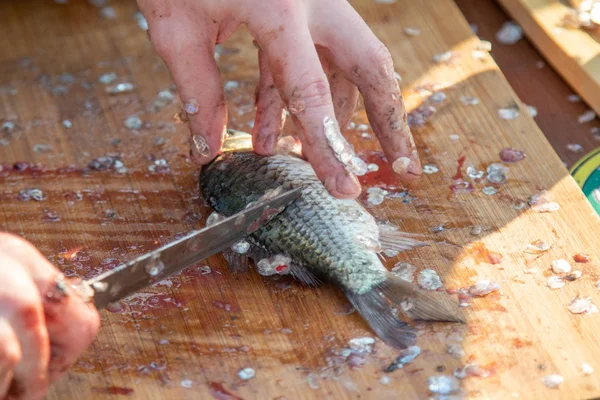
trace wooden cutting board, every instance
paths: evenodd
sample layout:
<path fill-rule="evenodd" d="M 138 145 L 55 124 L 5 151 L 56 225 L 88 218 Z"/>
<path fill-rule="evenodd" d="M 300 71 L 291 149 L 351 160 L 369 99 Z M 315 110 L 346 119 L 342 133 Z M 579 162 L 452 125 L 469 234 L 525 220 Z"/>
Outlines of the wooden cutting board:
<path fill-rule="evenodd" d="M 471 53 L 478 43 L 452 0 L 408 1 L 384 5 L 365 0 L 352 2 L 393 54 L 410 111 L 426 103 L 426 89 L 442 87 L 447 97 L 425 126 L 413 129 L 423 161 L 439 169 L 408 189 L 400 186 L 380 160 L 376 141 L 364 136 L 358 125 L 368 122 L 362 109 L 352 118 L 357 126 L 345 132 L 361 156 L 382 166 L 364 179 L 365 187 L 385 186 L 390 194 L 378 207 L 365 203 L 376 217 L 389 220 L 407 231 L 427 234 L 437 244 L 385 260 L 390 268 L 400 261 L 411 262 L 419 271 L 430 267 L 439 273 L 445 289 L 456 290 L 487 278 L 499 283 L 501 291 L 472 299 L 465 309 L 467 324 L 417 324 L 421 354 L 411 363 L 391 373 L 382 372 L 400 353 L 376 339 L 372 352 L 343 359 L 350 339 L 375 336 L 338 291 L 327 285 L 311 290 L 291 281 L 269 279 L 255 273 L 231 274 L 220 254 L 124 302 L 122 312 L 101 312 L 103 325 L 96 341 L 62 381 L 53 386 L 49 399 L 111 398 L 160 399 L 236 398 L 251 399 L 420 399 L 432 396 L 427 383 L 432 376 L 452 375 L 455 368 L 476 364 L 468 376 L 458 382 L 464 398 L 591 398 L 600 394 L 597 372 L 587 377 L 580 369 L 584 362 L 599 370 L 600 343 L 596 333 L 600 327 L 600 314 L 574 315 L 566 307 L 577 294 L 598 303 L 598 218 L 489 56 L 475 60 Z M 0 135 L 1 187 L 0 227 L 28 238 L 67 275 L 90 277 L 202 226 L 210 210 L 204 207 L 197 188 L 198 170 L 188 161 L 185 125 L 174 124 L 172 116 L 180 109 L 177 100 L 157 110 L 152 107 L 159 91 L 173 89 L 169 75 L 136 22 L 134 1 L 115 3 L 116 20 L 103 19 L 100 9 L 83 2 L 55 3 L 40 0 L 28 2 L 4 1 L 0 13 L 0 120 L 6 123 Z M 226 81 L 232 128 L 250 130 L 253 87 L 257 80 L 256 56 L 249 37 L 241 30 L 225 43 L 218 62 Z M 506 146 L 525 151 L 525 160 L 509 165 L 508 183 L 497 185 L 498 193 L 492 195 L 485 180 L 468 178 L 467 167 L 485 170 Z M 567 259 L 583 276 L 554 291 L 545 286 L 553 259 Z M 541 189 L 550 190 L 561 209 L 540 214 L 524 204 Z M 99 78 L 108 72 L 135 86 L 129 94 L 109 95 Z M 105 156 L 121 159 L 126 171 L 97 171 L 86 168 L 94 159 Z M 20 201 L 20 190 L 39 187 L 48 198 L 42 201 Z M 469 193 L 453 193 L 451 186 L 460 175 L 474 187 Z M 552 247 L 542 254 L 526 254 L 527 245 L 539 239 Z M 565 377 L 560 389 L 547 389 L 542 379 L 553 373 Z M 520 107 L 520 116 L 511 120 L 499 119 L 498 108 Z M 144 124 L 139 130 L 126 129 L 124 119 L 136 114 Z M 435 65 L 434 55 L 453 50 L 452 61 Z M 244 382 L 236 373 L 243 368 L 253 368 L 257 376 Z M 572 262 L 576 253 L 589 253 L 591 261 L 580 265 Z M 478 105 L 464 105 L 460 97 L 478 97 Z M 406 27 L 420 28 L 420 36 L 406 36 Z"/>

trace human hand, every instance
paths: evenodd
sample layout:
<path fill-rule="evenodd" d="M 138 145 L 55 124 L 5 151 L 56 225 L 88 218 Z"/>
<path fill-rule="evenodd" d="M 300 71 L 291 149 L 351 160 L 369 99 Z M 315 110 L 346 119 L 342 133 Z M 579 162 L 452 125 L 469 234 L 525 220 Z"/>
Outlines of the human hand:
<path fill-rule="evenodd" d="M 42 399 L 47 392 L 48 386 L 62 376 L 92 341 L 99 328 L 99 316 L 94 307 L 84 303 L 78 295 L 63 281 L 64 285 L 60 285 L 62 275 L 29 243 L 22 239 L 6 233 L 0 233 L 0 399 Z"/>
<path fill-rule="evenodd" d="M 217 156 L 222 146 L 227 120 L 227 110 L 221 78 L 214 57 L 215 44 L 223 42 L 241 24 L 246 24 L 259 48 L 260 78 L 256 93 L 257 112 L 253 132 L 253 146 L 257 153 L 266 155 L 274 153 L 285 120 L 284 107 L 288 110 L 298 131 L 304 154 L 332 195 L 342 198 L 354 198 L 360 194 L 360 185 L 351 168 L 345 168 L 340 159 L 348 156 L 350 148 L 345 146 L 344 154 L 333 152 L 331 139 L 344 141 L 338 126 L 346 126 L 354 110 L 360 92 L 364 99 L 367 115 L 387 158 L 400 178 L 406 181 L 417 179 L 422 173 L 421 164 L 406 118 L 406 113 L 390 53 L 346 0 L 138 0 L 138 4 L 148 23 L 150 37 L 155 49 L 165 62 L 176 84 L 189 120 L 192 159 L 203 166 Z"/>

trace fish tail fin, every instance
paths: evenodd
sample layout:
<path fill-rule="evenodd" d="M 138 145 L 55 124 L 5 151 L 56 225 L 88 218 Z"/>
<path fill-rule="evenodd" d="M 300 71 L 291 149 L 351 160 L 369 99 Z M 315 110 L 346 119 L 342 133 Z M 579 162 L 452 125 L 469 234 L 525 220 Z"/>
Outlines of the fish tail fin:
<path fill-rule="evenodd" d="M 383 340 L 387 343 L 395 347 L 404 349 L 414 344 L 416 340 L 416 335 L 413 329 L 406 323 L 398 318 L 395 313 L 393 306 L 389 304 L 379 292 L 377 287 L 364 294 L 358 294 L 347 291 L 346 296 L 354 307 L 367 322 L 373 331 Z"/>
<path fill-rule="evenodd" d="M 346 296 L 377 335 L 388 344 L 400 348 L 405 348 L 415 343 L 416 335 L 413 329 L 405 322 L 398 318 L 396 310 L 403 311 L 409 318 L 417 320 L 453 322 L 465 322 L 457 305 L 451 302 L 449 297 L 437 292 L 422 292 L 413 285 L 389 273 L 387 279 L 366 293 L 358 294 L 347 291 Z"/>
<path fill-rule="evenodd" d="M 457 304 L 451 300 L 451 298 L 444 293 L 438 292 L 426 292 L 419 289 L 414 285 L 388 272 L 386 280 L 378 285 L 377 288 L 383 295 L 393 303 L 398 305 L 403 312 L 407 314 L 410 318 L 417 320 L 433 321 L 456 322 L 465 322 L 464 318 Z"/>

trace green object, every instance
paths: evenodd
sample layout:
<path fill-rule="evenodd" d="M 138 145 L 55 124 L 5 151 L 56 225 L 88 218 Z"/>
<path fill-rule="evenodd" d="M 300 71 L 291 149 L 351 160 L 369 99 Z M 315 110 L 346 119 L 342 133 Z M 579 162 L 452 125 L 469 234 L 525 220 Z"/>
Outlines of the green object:
<path fill-rule="evenodd" d="M 595 210 L 600 216 L 600 148 L 594 150 L 577 162 L 571 169 L 570 173 L 576 181 Z"/>

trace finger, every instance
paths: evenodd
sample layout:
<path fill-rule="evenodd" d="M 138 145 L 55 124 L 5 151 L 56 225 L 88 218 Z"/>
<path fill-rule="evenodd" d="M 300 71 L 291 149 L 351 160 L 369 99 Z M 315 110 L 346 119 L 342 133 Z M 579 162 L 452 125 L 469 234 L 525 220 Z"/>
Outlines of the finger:
<path fill-rule="evenodd" d="M 0 312 L 10 325 L 19 341 L 21 352 L 21 358 L 13 370 L 13 377 L 8 392 L 10 398 L 25 399 L 42 399 L 48 389 L 48 374 L 49 348 L 48 335 L 44 321 L 44 316 L 40 297 L 37 288 L 22 264 L 5 255 L 2 260 L 2 268 L 0 272 L 0 282 L 9 283 L 0 286 Z"/>
<path fill-rule="evenodd" d="M 346 150 L 348 146 L 337 125 L 334 112 L 329 85 L 322 69 L 305 20 L 302 10 L 290 10 L 285 7 L 285 2 L 276 2 L 271 8 L 248 20 L 265 22 L 259 26 L 249 22 L 248 28 L 266 54 L 274 81 L 295 123 L 298 128 L 303 150 L 318 176 L 332 195 L 341 198 L 356 198 L 360 192 L 360 186 L 355 175 L 347 171 L 332 148 L 330 143 L 338 145 L 337 150 Z M 279 25 L 279 21 L 286 21 L 285 25 Z M 347 150 L 344 155 L 350 154 Z"/>
<path fill-rule="evenodd" d="M 416 180 L 422 173 L 421 165 L 412 134 L 407 123 L 406 112 L 398 83 L 395 77 L 392 57 L 386 47 L 380 42 L 362 19 L 351 6 L 344 2 L 338 2 L 339 7 L 322 8 L 313 21 L 315 41 L 331 49 L 334 62 L 358 88 L 363 97 L 368 118 L 387 158 L 401 178 L 405 180 Z M 346 26 L 352 26 L 355 34 L 347 35 L 347 31 L 340 26 L 341 22 Z M 331 21 L 342 21 L 336 24 Z"/>
<path fill-rule="evenodd" d="M 256 89 L 256 113 L 255 122 L 252 134 L 253 138 L 253 148 L 258 154 L 269 155 L 273 154 L 276 148 L 278 139 L 281 133 L 286 117 L 284 110 L 284 104 L 274 83 L 264 51 L 260 50 L 258 53 L 260 74 L 259 83 Z"/>
<path fill-rule="evenodd" d="M 21 358 L 21 351 L 18 338 L 6 318 L 0 316 L 0 398 L 4 399 L 6 395 L 13 377 L 13 368 L 17 365 Z"/>
<path fill-rule="evenodd" d="M 52 383 L 65 373 L 92 341 L 98 331 L 100 323 L 98 312 L 92 304 L 87 304 L 66 284 L 61 284 L 62 274 L 47 261 L 31 244 L 17 237 L 0 237 L 0 252 L 16 260 L 24 260 L 21 267 L 16 269 L 27 272 L 27 279 L 34 286 L 40 308 L 43 309 L 43 317 L 50 347 L 46 355 L 48 375 L 48 381 Z"/>
<path fill-rule="evenodd" d="M 55 296 L 45 302 L 44 310 L 51 347 L 49 369 L 49 383 L 55 382 L 75 363 L 80 356 L 90 345 L 94 339 L 100 326 L 98 311 L 90 304 L 85 304 L 79 296 L 67 286 L 65 297 Z M 54 279 L 46 285 L 46 292 L 56 293 L 56 280 Z"/>
<path fill-rule="evenodd" d="M 329 80 L 332 93 L 336 117 L 341 127 L 345 128 L 348 124 L 356 107 L 359 93 L 357 87 L 345 77 L 342 71 L 335 66 L 328 78 Z"/>
<path fill-rule="evenodd" d="M 348 124 L 356 107 L 359 93 L 357 88 L 352 82 L 347 79 L 342 70 L 333 63 L 331 52 L 327 49 L 317 45 L 317 50 L 324 70 L 327 76 L 331 90 L 333 103 L 336 117 L 340 126 L 344 129 Z"/>
<path fill-rule="evenodd" d="M 227 119 L 227 110 L 222 81 L 214 56 L 214 47 L 218 33 L 216 24 L 195 13 L 187 12 L 186 7 L 172 7 L 168 16 L 156 17 L 150 12 L 148 22 L 151 33 L 151 40 L 155 49 L 167 65 L 182 100 L 190 131 L 189 141 L 192 159 L 200 165 L 210 162 L 219 152 L 223 143 Z"/>

